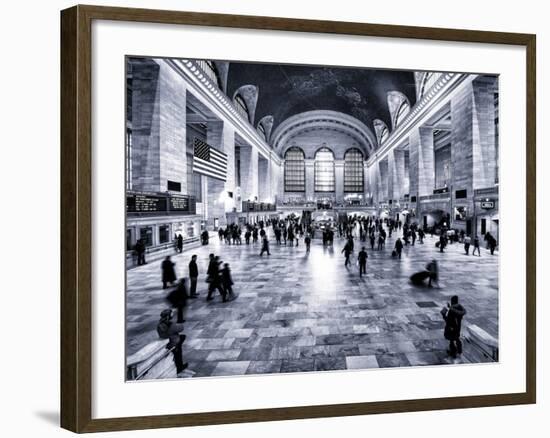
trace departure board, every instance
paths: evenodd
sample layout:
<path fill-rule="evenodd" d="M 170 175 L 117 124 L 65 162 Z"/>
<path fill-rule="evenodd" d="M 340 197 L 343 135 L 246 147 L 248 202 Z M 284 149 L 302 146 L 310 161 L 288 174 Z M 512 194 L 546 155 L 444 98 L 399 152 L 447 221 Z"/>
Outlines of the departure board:
<path fill-rule="evenodd" d="M 195 214 L 195 203 L 194 199 L 186 196 L 174 196 L 161 194 L 147 193 L 127 193 L 126 200 L 126 209 L 127 213 L 136 215 L 160 213 L 167 214 L 180 214 L 184 213 Z"/>

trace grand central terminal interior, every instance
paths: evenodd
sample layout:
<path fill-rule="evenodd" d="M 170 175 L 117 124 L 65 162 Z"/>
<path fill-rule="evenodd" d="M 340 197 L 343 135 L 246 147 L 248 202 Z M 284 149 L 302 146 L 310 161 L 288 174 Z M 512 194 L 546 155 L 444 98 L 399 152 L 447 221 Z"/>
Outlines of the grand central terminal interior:
<path fill-rule="evenodd" d="M 190 378 L 272 373 L 338 371 L 357 369 L 468 364 L 498 361 L 499 171 L 498 77 L 480 74 L 253 63 L 187 59 L 127 57 L 126 64 L 126 269 L 127 379 Z"/>

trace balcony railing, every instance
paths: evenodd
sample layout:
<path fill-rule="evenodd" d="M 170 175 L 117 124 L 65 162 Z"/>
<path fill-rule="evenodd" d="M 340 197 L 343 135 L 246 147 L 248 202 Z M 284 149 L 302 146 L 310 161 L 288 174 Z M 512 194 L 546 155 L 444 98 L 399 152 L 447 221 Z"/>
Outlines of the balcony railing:
<path fill-rule="evenodd" d="M 242 201 L 242 212 L 273 212 L 277 210 L 276 205 L 269 203 L 265 203 L 246 201 Z"/>

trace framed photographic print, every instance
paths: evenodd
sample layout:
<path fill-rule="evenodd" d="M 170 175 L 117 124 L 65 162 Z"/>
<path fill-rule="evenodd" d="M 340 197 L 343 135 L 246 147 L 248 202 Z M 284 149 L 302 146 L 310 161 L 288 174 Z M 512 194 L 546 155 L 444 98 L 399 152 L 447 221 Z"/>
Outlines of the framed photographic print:
<path fill-rule="evenodd" d="M 62 204 L 61 426 L 76 432 L 137 429 L 535 403 L 535 357 L 535 35 L 88 6 L 76 6 L 61 12 Z"/>

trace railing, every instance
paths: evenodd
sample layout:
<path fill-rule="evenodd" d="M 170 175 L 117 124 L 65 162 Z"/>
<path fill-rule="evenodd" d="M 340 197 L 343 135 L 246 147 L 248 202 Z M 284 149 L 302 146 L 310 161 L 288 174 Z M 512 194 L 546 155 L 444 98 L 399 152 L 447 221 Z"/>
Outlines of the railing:
<path fill-rule="evenodd" d="M 494 195 L 498 194 L 498 187 L 490 187 L 486 188 L 478 189 L 474 190 L 474 194 L 475 196 L 490 195 Z"/>
<path fill-rule="evenodd" d="M 450 193 L 446 192 L 448 193 L 441 193 L 429 195 L 421 196 L 418 197 L 418 201 L 421 202 L 436 200 L 446 200 L 450 199 Z"/>
<path fill-rule="evenodd" d="M 273 212 L 277 210 L 276 205 L 269 203 L 263 203 L 247 201 L 242 201 L 242 212 Z"/>

